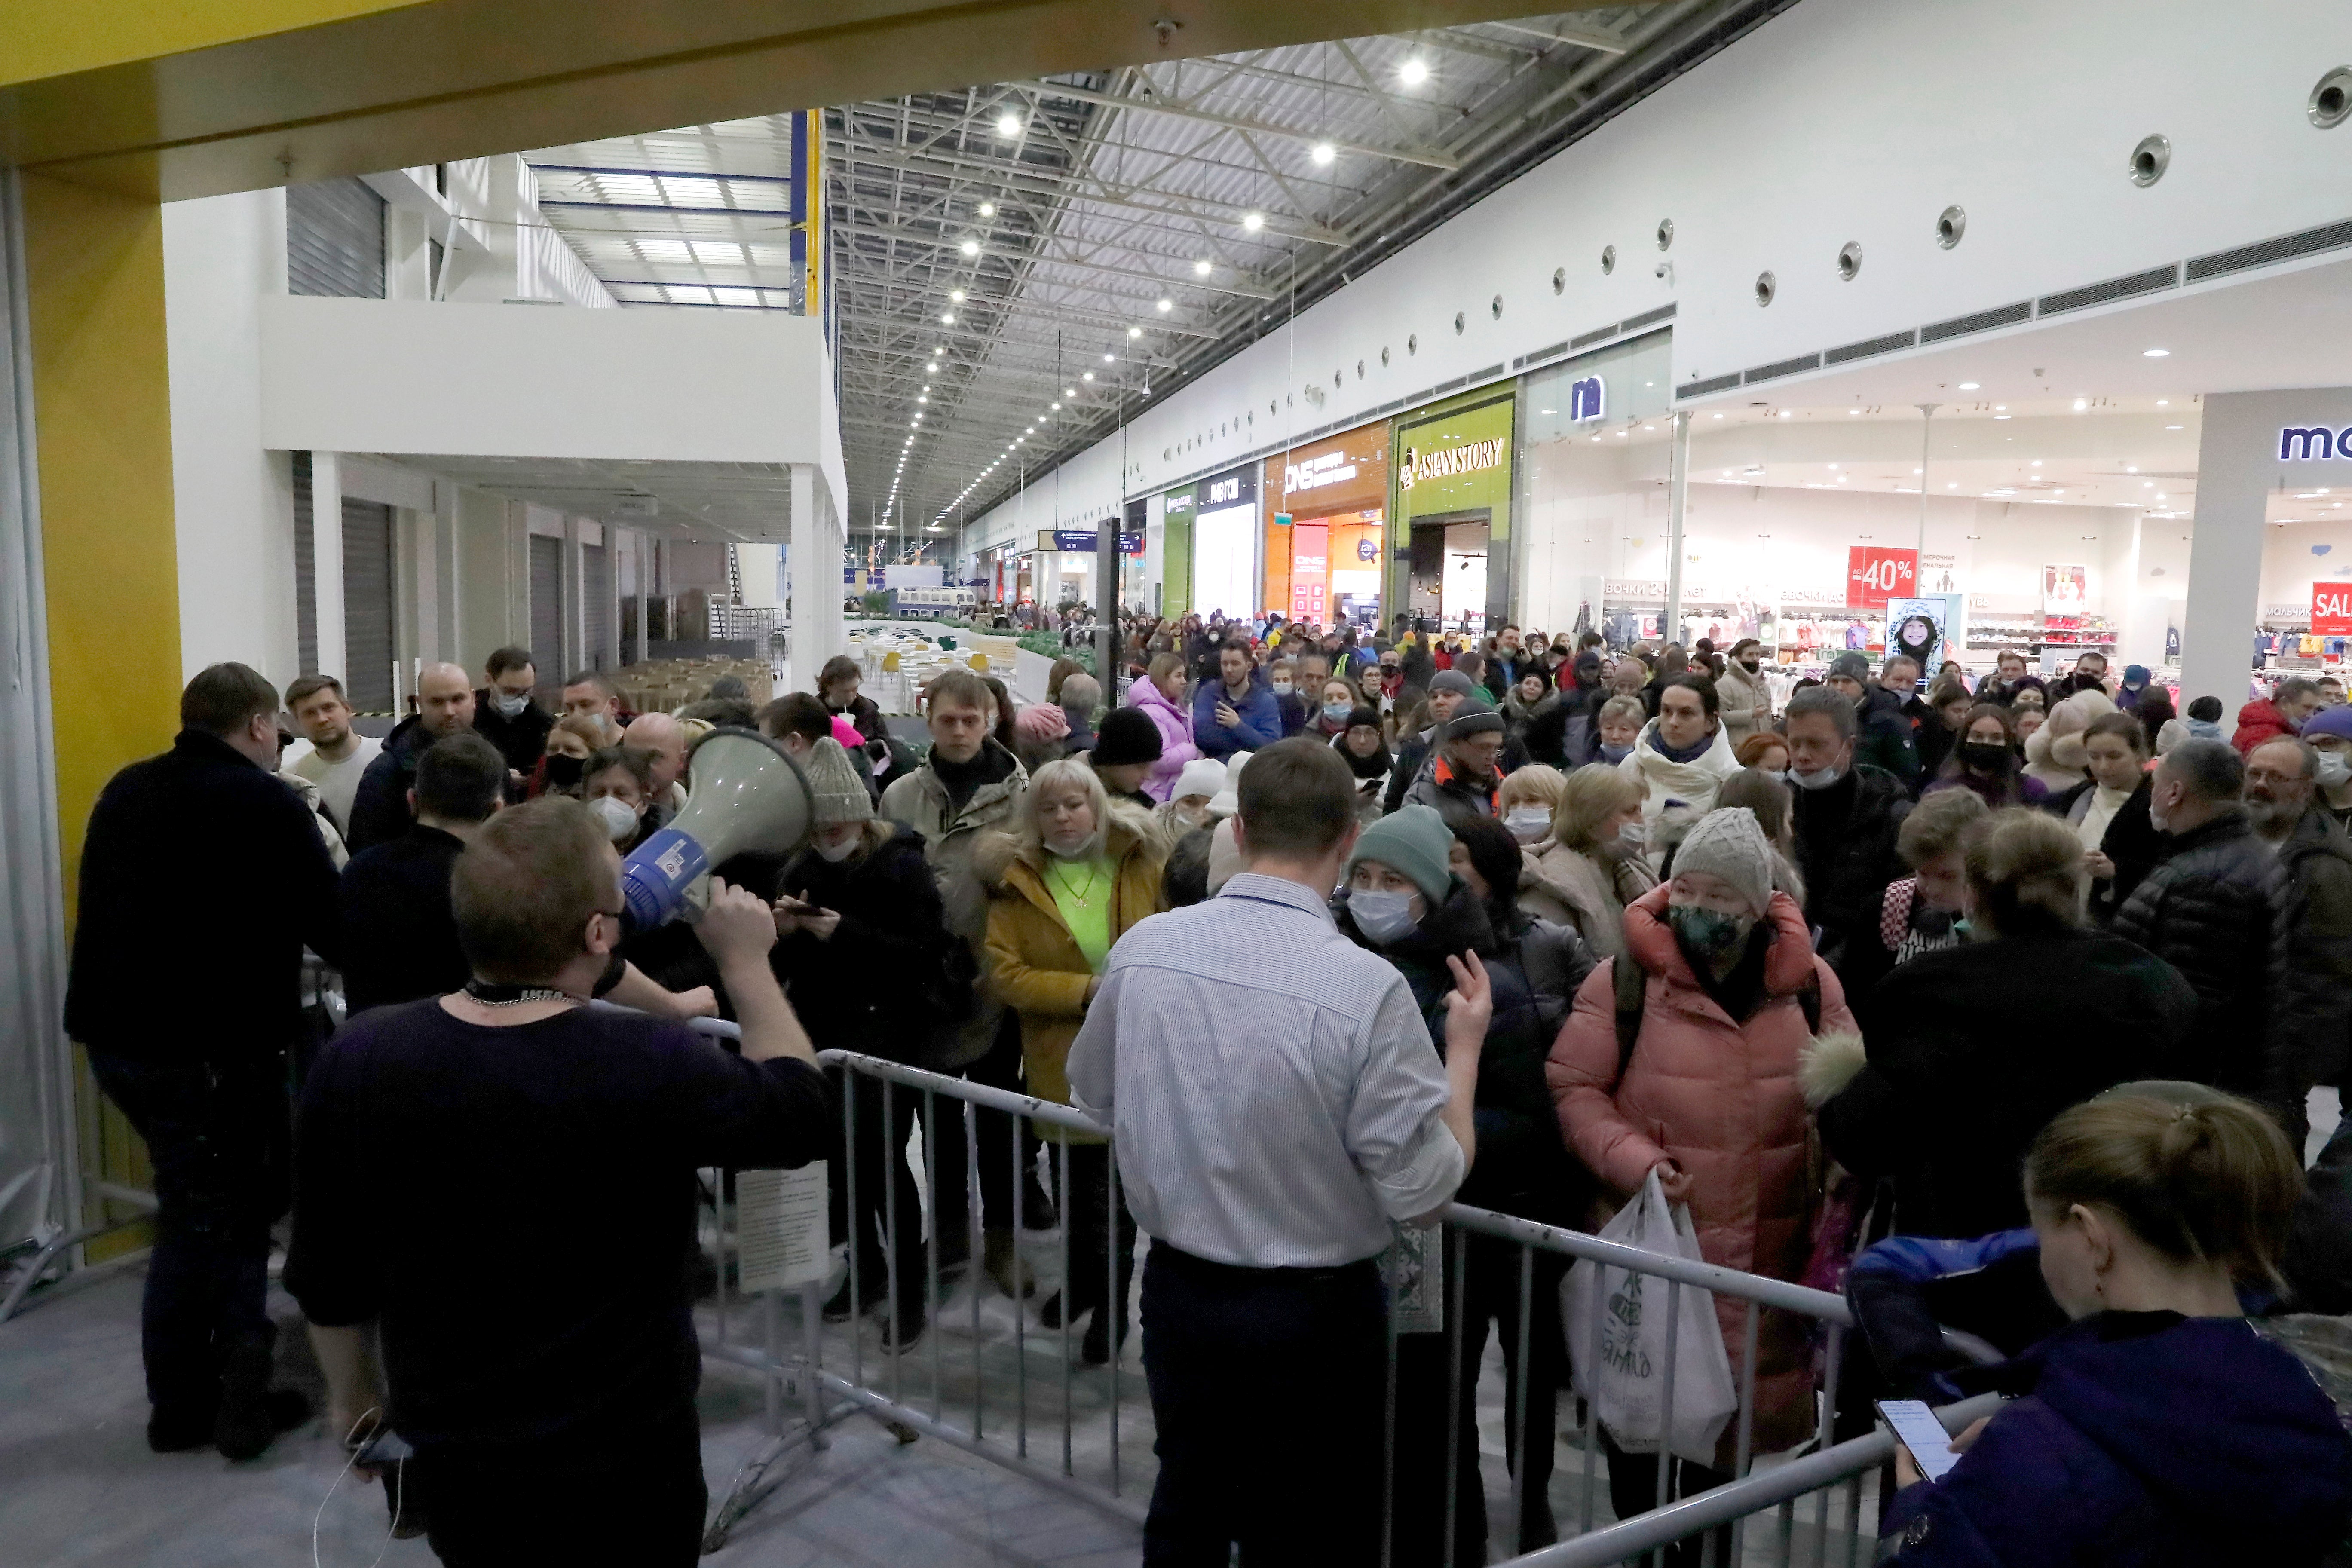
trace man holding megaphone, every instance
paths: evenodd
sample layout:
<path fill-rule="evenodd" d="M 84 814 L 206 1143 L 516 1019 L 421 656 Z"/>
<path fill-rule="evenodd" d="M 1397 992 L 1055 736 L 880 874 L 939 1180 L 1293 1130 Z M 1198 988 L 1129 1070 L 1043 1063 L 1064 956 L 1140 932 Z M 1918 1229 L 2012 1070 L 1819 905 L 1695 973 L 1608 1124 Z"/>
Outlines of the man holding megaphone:
<path fill-rule="evenodd" d="M 630 852 L 622 868 L 627 922 L 634 932 L 648 931 L 676 918 L 696 922 L 709 904 L 711 869 L 745 852 L 781 857 L 797 852 L 806 842 L 813 822 L 809 785 L 799 763 L 780 744 L 749 730 L 715 730 L 696 746 L 686 763 L 691 784 L 688 805 L 676 817 Z"/>

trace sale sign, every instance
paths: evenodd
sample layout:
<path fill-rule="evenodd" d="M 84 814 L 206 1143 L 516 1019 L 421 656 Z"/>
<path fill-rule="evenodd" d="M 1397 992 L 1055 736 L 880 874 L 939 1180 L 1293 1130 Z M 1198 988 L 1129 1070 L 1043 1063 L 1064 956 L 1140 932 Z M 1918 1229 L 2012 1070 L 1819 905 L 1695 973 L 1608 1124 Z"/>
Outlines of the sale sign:
<path fill-rule="evenodd" d="M 2314 583 L 2310 614 L 2310 632 L 2316 636 L 2352 636 L 2352 583 Z"/>
<path fill-rule="evenodd" d="M 1895 549 L 1866 545 L 1849 546 L 1847 606 L 1885 609 L 1890 597 L 1908 597 L 1915 595 L 1917 576 L 1917 552 L 1914 549 Z"/>

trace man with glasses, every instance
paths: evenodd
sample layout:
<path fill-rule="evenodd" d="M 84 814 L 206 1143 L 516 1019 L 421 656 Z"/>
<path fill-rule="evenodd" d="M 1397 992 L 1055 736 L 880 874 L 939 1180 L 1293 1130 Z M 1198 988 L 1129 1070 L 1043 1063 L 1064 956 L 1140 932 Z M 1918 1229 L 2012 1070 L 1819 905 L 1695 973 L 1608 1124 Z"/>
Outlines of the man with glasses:
<path fill-rule="evenodd" d="M 364 1439 L 392 1411 L 413 1454 L 400 1478 L 424 1505 L 427 1540 L 443 1563 L 610 1563 L 688 1568 L 698 1560 L 706 1501 L 695 1401 L 700 1366 L 690 1302 L 698 1168 L 791 1168 L 822 1156 L 833 1133 L 829 1093 L 807 1038 L 767 963 L 775 926 L 765 900 L 719 881 L 696 934 L 716 963 L 741 1026 L 737 1055 L 673 1022 L 586 1005 L 623 935 L 619 858 L 583 804 L 558 795 L 492 815 L 457 858 L 450 897 L 472 976 L 462 991 L 376 1010 L 354 1020 L 321 1056 L 306 1083 L 296 1136 L 294 1224 L 284 1283 L 302 1306 L 329 1388 L 329 1430 L 344 1442 Z M 530 1301 L 528 1333 L 485 1332 L 484 1303 Z M 370 1339 L 380 1340 L 383 1388 L 376 1381 Z M 581 1267 L 597 1258 L 626 1258 L 625 1267 Z"/>
<path fill-rule="evenodd" d="M 278 691 L 253 668 L 231 662 L 206 668 L 184 690 L 173 748 L 117 773 L 95 804 L 85 839 L 64 1026 L 86 1047 L 95 1079 L 146 1142 L 153 1170 L 157 1231 L 143 1292 L 142 1347 L 151 1413 L 146 1437 L 158 1453 L 215 1446 L 229 1458 L 251 1458 L 309 1410 L 299 1394 L 270 1390 L 273 1328 L 265 1310 L 271 1225 L 286 1207 L 287 1052 L 300 1032 L 302 950 L 339 958 L 335 870 L 303 800 L 276 775 L 280 753 Z"/>

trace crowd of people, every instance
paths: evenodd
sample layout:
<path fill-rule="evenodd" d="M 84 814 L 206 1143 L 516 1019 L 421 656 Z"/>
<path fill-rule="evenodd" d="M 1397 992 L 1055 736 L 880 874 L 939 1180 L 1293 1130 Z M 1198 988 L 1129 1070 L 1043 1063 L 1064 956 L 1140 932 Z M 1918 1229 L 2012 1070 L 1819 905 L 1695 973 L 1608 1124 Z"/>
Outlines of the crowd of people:
<path fill-rule="evenodd" d="M 1336 1562 L 1433 1563 L 1485 1561 L 1487 1516 L 1466 1400 L 1491 1331 L 1528 1392 L 1507 1423 L 1522 1549 L 1557 1539 L 1546 1487 L 1567 1357 L 1553 1254 L 1526 1288 L 1515 1247 L 1467 1241 L 1459 1334 L 1400 1338 L 1393 1485 L 1382 1512 L 1383 1253 L 1453 1200 L 1566 1228 L 1596 1229 L 1654 1174 L 1712 1263 L 1781 1280 L 1853 1279 L 1866 1346 L 1833 1415 L 1867 1424 L 1870 1394 L 1956 1386 L 1957 1363 L 1903 1336 L 1956 1247 L 1995 1247 L 2013 1266 L 1952 1321 L 2014 1353 L 2002 1389 L 2021 1394 L 1945 1481 L 1891 1500 L 1897 1563 L 1979 1563 L 2061 1499 L 2030 1464 L 2111 1459 L 2086 1507 L 2175 1521 L 2108 1562 L 2163 1563 L 2227 1526 L 2294 1563 L 2345 1535 L 2352 1447 L 2293 1338 L 2239 1320 L 2352 1307 L 2352 1130 L 2304 1171 L 2306 1099 L 2352 1058 L 2352 707 L 2294 677 L 2222 731 L 2210 697 L 2179 713 L 2145 669 L 2085 654 L 2057 681 L 2008 654 L 1985 679 L 1850 653 L 1777 703 L 1756 642 L 1610 650 L 1599 637 L 1122 617 L 1111 677 L 1065 658 L 1026 706 L 992 677 L 950 668 L 920 693 L 921 739 L 893 733 L 843 658 L 762 709 L 725 689 L 672 713 L 629 714 L 596 671 L 569 680 L 554 712 L 525 649 L 420 675 L 415 710 L 380 742 L 359 737 L 339 683 L 216 665 L 189 684 L 173 752 L 120 774 L 90 820 L 67 1025 L 154 1153 L 162 1231 L 145 1289 L 151 1443 L 250 1456 L 308 1413 L 272 1382 L 265 1263 L 289 1192 L 286 1052 L 298 1058 L 288 1283 L 313 1326 L 338 1437 L 392 1424 L 415 1450 L 404 1503 L 446 1563 L 514 1560 L 513 1486 L 590 1498 L 641 1466 L 644 1561 L 684 1561 L 704 1494 L 688 1464 L 694 1352 L 685 1268 L 559 1303 L 527 1354 L 468 1331 L 467 1302 L 552 1276 L 627 1224 L 685 1258 L 698 1165 L 792 1164 L 848 1153 L 814 1053 L 837 1047 L 1083 1109 L 1115 1128 L 1110 1142 L 908 1094 L 856 1098 L 854 1180 L 832 1183 L 835 1237 L 860 1263 L 824 1308 L 904 1348 L 927 1333 L 926 1247 L 1108 1363 L 1128 1341 L 1139 1234 L 1143 1349 L 1160 1454 L 1146 1562 L 1223 1563 L 1231 1543 Z M 625 928 L 614 873 L 688 798 L 693 747 L 716 729 L 756 730 L 798 765 L 812 807 L 804 847 L 730 860 L 698 927 Z M 166 870 L 239 889 L 173 956 L 165 984 L 264 998 L 264 1020 L 235 1044 L 156 1031 L 109 973 Z M 1754 1451 L 1785 1451 L 1816 1431 L 1817 1354 L 1802 1320 L 1717 1308 L 1730 1362 L 1751 1366 Z M 2152 1437 L 2210 1365 L 2227 1368 L 2234 1440 L 2334 1468 L 2272 1498 L 2173 1483 L 2202 1427 Z M 572 1215 L 490 1246 L 478 1202 L 594 1166 Z M 341 973 L 352 1020 L 320 1048 L 298 1006 L 305 947 Z M 1662 1461 L 1602 1436 L 1619 1513 L 1653 1506 Z M 1017 1236 L 1063 1224 L 1069 1277 L 1044 1300 Z M 935 1215 L 979 1216 L 922 1235 L 905 1143 L 920 1122 Z M 1736 1468 L 1729 1431 L 1712 1464 L 1671 1460 L 1682 1494 L 1722 1484 Z M 740 1057 L 682 1029 L 710 1012 L 742 1024 Z M 1324 1436 L 1297 1445 L 1265 1408 L 1311 1413 Z"/>

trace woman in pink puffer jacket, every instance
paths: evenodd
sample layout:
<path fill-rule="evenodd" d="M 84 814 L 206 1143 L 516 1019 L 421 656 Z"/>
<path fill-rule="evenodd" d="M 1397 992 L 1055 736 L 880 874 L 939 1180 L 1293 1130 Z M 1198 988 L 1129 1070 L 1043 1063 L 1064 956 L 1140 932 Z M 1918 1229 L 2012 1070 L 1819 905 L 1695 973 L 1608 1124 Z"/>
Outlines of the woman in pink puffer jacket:
<path fill-rule="evenodd" d="M 1153 658 L 1146 679 L 1131 685 L 1128 703 L 1148 713 L 1160 732 L 1161 755 L 1146 778 L 1143 788 L 1155 801 L 1165 803 L 1182 767 L 1202 754 L 1194 741 L 1185 693 L 1184 666 L 1181 656 L 1166 652 Z"/>

